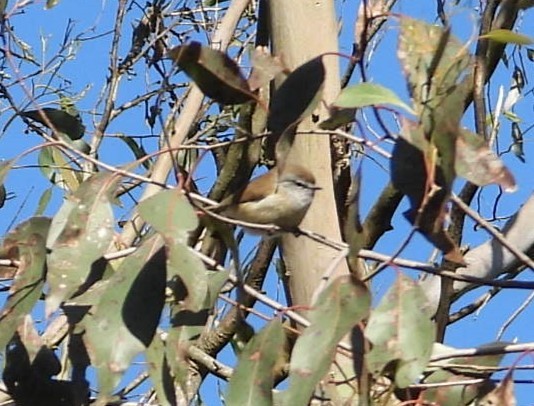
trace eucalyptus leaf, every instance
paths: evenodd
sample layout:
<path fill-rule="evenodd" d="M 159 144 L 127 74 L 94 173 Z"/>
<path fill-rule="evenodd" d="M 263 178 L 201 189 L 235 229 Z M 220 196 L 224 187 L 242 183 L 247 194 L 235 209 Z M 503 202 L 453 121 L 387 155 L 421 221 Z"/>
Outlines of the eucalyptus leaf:
<path fill-rule="evenodd" d="M 359 108 L 363 107 L 389 104 L 395 106 L 399 107 L 412 114 L 415 112 L 405 103 L 390 89 L 374 83 L 360 83 L 360 84 L 349 86 L 343 89 L 336 99 L 333 104 L 335 107 L 347 109 L 348 108 Z"/>
<path fill-rule="evenodd" d="M 337 346 L 340 340 L 361 320 L 368 315 L 371 299 L 368 291 L 364 284 L 353 276 L 341 276 L 334 280 L 318 297 L 308 317 L 311 324 L 296 341 L 291 358 L 289 377 L 289 386 L 283 396 L 283 405 L 304 405 L 308 403 L 318 382 L 325 376 L 334 358 Z"/>
<path fill-rule="evenodd" d="M 398 279 L 382 299 L 379 304 L 372 312 L 365 330 L 365 335 L 372 344 L 372 350 L 366 354 L 366 360 L 371 373 L 379 376 L 387 366 L 394 368 L 393 373 L 396 385 L 400 388 L 404 388 L 415 382 L 426 367 L 431 355 L 435 336 L 435 326 L 431 319 L 433 314 L 424 291 L 416 282 L 400 273 Z"/>

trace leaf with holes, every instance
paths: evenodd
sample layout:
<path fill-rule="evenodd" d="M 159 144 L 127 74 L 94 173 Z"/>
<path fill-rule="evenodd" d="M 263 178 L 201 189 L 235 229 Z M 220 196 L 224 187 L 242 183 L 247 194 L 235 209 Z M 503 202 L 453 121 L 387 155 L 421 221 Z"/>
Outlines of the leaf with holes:
<path fill-rule="evenodd" d="M 50 250 L 48 265 L 47 282 L 49 286 L 49 292 L 46 299 L 46 314 L 51 315 L 63 301 L 69 298 L 76 292 L 86 289 L 95 262 L 108 250 L 114 235 L 113 224 L 113 215 L 110 198 L 118 179 L 113 174 L 101 173 L 93 176 L 80 185 L 79 189 L 67 200 L 63 204 L 52 221 L 47 246 Z"/>

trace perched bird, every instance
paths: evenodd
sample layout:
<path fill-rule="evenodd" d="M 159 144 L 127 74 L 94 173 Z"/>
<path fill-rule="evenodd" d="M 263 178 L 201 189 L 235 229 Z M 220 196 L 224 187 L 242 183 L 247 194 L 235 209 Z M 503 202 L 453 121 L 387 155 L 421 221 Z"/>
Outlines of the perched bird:
<path fill-rule="evenodd" d="M 307 169 L 302 166 L 293 164 L 287 164 L 282 167 L 276 167 L 264 174 L 254 179 L 240 191 L 226 198 L 214 208 L 214 211 L 230 218 L 241 221 L 260 224 L 273 224 L 283 229 L 288 230 L 294 229 L 300 224 L 313 200 L 315 192 L 321 188 L 316 186 L 313 174 Z"/>

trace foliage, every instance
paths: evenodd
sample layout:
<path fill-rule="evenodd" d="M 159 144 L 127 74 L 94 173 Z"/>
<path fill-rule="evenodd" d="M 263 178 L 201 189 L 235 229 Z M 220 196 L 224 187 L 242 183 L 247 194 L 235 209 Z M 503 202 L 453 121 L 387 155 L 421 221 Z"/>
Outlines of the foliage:
<path fill-rule="evenodd" d="M 112 19 L 108 5 L 97 25 L 79 34 L 69 20 L 60 47 L 50 55 L 50 39 L 43 34 L 41 51 L 31 31 L 20 33 L 16 26 L 61 10 L 69 2 L 47 1 L 43 11 L 30 2 L 2 2 L 1 104 L 5 142 L 16 139 L 0 169 L 4 210 L 22 198 L 12 179 L 31 183 L 35 212 L 19 207 L 29 219 L 22 221 L 15 214 L 1 245 L 0 270 L 4 284 L 0 331 L 6 399 L 17 404 L 86 405 L 127 404 L 133 395 L 140 404 L 174 405 L 214 401 L 214 376 L 226 382 L 221 396 L 228 405 L 335 403 L 460 405 L 497 395 L 504 404 L 513 404 L 512 367 L 497 387 L 493 374 L 507 352 L 527 350 L 501 341 L 487 345 L 478 342 L 474 354 L 443 346 L 447 326 L 479 308 L 499 290 L 490 286 L 533 288 L 525 283 L 493 280 L 501 274 L 514 277 L 530 266 L 534 237 L 523 235 L 528 244 L 496 273 L 470 275 L 461 237 L 468 240 L 466 213 L 487 229 L 494 229 L 472 209 L 449 208 L 460 178 L 466 180 L 458 196 L 469 205 L 487 184 L 513 192 L 521 183 L 507 166 L 509 151 L 524 161 L 529 128 L 514 109 L 522 97 L 532 99 L 532 90 L 524 90 L 531 38 L 514 30 L 515 21 L 530 11 L 523 5 L 484 6 L 480 14 L 496 24 L 481 23 L 479 35 L 465 42 L 454 35 L 448 20 L 460 7 L 451 1 L 437 25 L 395 13 L 395 1 L 361 2 L 353 55 L 321 52 L 289 69 L 290 55 L 269 55 L 262 40 L 266 26 L 264 2 L 154 1 L 144 4 L 119 0 Z M 241 223 L 211 213 L 215 202 L 242 190 L 256 165 L 284 167 L 299 137 L 330 137 L 332 147 L 322 163 L 307 162 L 309 167 L 333 168 L 333 182 L 317 193 L 334 193 L 342 240 L 321 235 L 321 230 L 289 230 L 337 251 L 306 303 L 295 303 L 287 273 L 311 271 L 307 269 L 284 269 L 284 259 L 274 255 L 285 239 L 267 235 L 248 257 L 251 240 L 232 227 Z M 367 80 L 378 33 L 386 34 L 389 25 L 397 28 L 397 54 L 408 99 L 385 81 Z M 365 164 L 372 160 L 390 169 L 365 219 L 360 219 L 360 205 L 375 198 L 365 190 Z M 375 247 L 403 217 L 395 214 L 404 195 L 408 198 L 408 226 L 395 226 L 402 248 L 382 256 Z M 505 59 L 505 76 L 514 78 L 514 86 L 505 97 L 502 88 L 496 105 L 484 94 L 499 61 Z M 472 287 L 484 286 L 489 293 L 483 301 L 469 302 L 457 315 L 450 308 Z M 441 263 L 409 261 L 400 257 L 406 247 L 443 254 Z M 487 243 L 517 252 L 513 219 L 506 224 L 507 241 L 495 230 Z M 332 98 L 329 58 L 341 60 L 347 80 Z M 385 294 L 377 294 L 375 282 L 387 267 L 395 273 Z M 286 295 L 283 301 L 272 283 L 264 283 L 276 266 Z M 448 276 L 421 282 L 400 267 Z M 473 104 L 476 115 L 474 128 L 465 128 L 465 111 Z M 87 54 L 93 55 L 88 80 L 80 72 Z M 246 225 L 263 231 L 286 232 L 277 227 Z M 511 128 L 509 140 L 498 131 L 500 124 Z M 492 264 L 493 252 L 484 252 L 481 262 Z M 341 261 L 348 272 L 334 273 Z M 361 168 L 351 181 L 350 168 Z M 320 248 L 309 257 L 324 255 Z M 206 385 L 213 394 L 203 397 Z M 259 303 L 276 310 L 270 314 Z M 499 195 L 492 202 L 497 212 Z M 222 354 L 232 352 L 231 362 Z"/>

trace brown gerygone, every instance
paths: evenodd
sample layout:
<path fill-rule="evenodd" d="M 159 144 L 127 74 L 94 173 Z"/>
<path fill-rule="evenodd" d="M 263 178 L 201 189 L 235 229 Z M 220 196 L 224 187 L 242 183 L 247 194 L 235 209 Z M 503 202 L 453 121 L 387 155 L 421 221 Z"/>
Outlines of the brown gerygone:
<path fill-rule="evenodd" d="M 321 189 L 315 185 L 315 178 L 309 170 L 299 165 L 287 164 L 281 168 L 277 167 L 254 179 L 245 187 L 237 193 L 224 199 L 219 205 L 215 207 L 215 211 L 233 219 L 245 222 L 261 224 L 273 224 L 287 230 L 295 229 L 300 224 L 312 202 L 316 190 Z"/>

